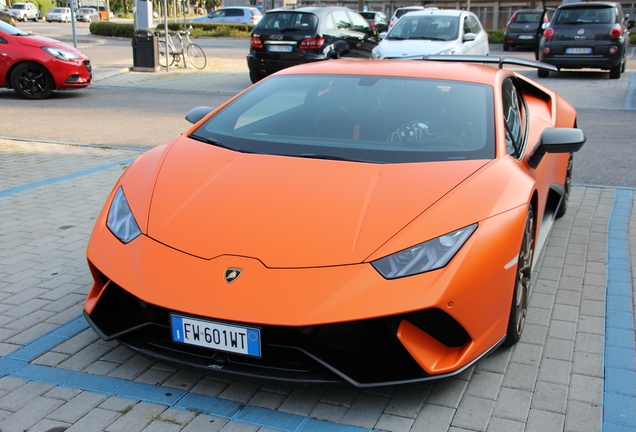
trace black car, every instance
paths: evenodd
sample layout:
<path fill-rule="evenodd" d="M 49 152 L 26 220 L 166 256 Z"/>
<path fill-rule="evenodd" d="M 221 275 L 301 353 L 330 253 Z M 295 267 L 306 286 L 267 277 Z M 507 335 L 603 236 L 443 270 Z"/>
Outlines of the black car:
<path fill-rule="evenodd" d="M 510 48 L 523 47 L 535 47 L 537 43 L 537 31 L 540 25 L 548 22 L 548 16 L 543 14 L 543 10 L 517 10 L 512 16 L 507 24 L 504 36 L 503 50 L 508 52 Z"/>
<path fill-rule="evenodd" d="M 620 5 L 612 2 L 566 3 L 558 7 L 550 24 L 544 31 L 540 43 L 537 55 L 540 61 L 553 65 L 558 68 L 573 69 L 589 68 L 609 70 L 611 79 L 618 79 L 625 69 L 629 44 L 629 30 L 633 25 L 632 21 L 628 23 Z M 538 77 L 547 77 L 550 72 L 546 70 L 538 69 Z"/>
<path fill-rule="evenodd" d="M 376 11 L 363 11 L 359 13 L 362 17 L 366 19 L 370 26 L 375 32 L 377 34 L 388 31 L 389 22 L 388 18 L 384 13 Z"/>
<path fill-rule="evenodd" d="M 373 30 L 364 18 L 357 13 L 345 7 L 304 7 L 295 9 L 278 9 L 267 12 L 251 32 L 250 51 L 246 57 L 250 73 L 250 79 L 254 83 L 266 76 L 288 67 L 310 62 L 346 57 L 370 58 L 372 49 L 377 45 Z"/>

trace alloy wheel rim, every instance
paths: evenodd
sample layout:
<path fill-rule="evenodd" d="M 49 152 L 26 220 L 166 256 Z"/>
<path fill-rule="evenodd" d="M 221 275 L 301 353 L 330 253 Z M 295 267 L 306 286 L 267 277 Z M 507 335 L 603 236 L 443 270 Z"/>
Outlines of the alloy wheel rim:
<path fill-rule="evenodd" d="M 46 79 L 43 71 L 39 71 L 34 69 L 29 68 L 29 69 L 24 70 L 19 79 L 20 88 L 26 93 L 34 96 L 44 92 L 46 89 Z"/>
<path fill-rule="evenodd" d="M 534 239 L 533 235 L 534 223 L 534 218 L 531 210 L 528 215 L 525 227 L 522 248 L 519 255 L 519 259 L 515 305 L 516 311 L 516 321 L 515 326 L 517 334 L 520 335 L 524 327 L 527 310 L 529 288 L 530 288 L 532 262 Z"/>

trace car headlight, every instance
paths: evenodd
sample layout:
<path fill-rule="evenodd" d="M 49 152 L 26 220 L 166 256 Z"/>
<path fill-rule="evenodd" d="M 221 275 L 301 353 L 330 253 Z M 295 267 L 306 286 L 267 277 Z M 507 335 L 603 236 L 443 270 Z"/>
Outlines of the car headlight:
<path fill-rule="evenodd" d="M 42 47 L 43 50 L 49 54 L 59 59 L 67 61 L 80 58 L 78 55 L 70 51 L 65 50 L 53 47 Z"/>
<path fill-rule="evenodd" d="M 381 59 L 381 54 L 379 50 L 378 51 L 377 47 L 376 47 L 372 49 L 371 58 L 374 59 Z"/>
<path fill-rule="evenodd" d="M 373 267 L 386 279 L 394 279 L 426 272 L 445 267 L 477 228 L 478 224 L 476 223 L 452 232 L 385 257 L 372 262 Z"/>
<path fill-rule="evenodd" d="M 119 187 L 111 203 L 106 224 L 109 229 L 122 243 L 127 244 L 141 234 L 141 230 L 136 222 L 124 195 L 122 187 Z"/>

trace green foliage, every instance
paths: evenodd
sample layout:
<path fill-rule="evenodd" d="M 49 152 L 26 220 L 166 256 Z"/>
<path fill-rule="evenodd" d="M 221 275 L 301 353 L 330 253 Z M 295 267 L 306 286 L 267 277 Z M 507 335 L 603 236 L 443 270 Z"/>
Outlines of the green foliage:
<path fill-rule="evenodd" d="M 205 0 L 205 6 L 206 10 L 213 10 L 221 6 L 222 4 L 222 0 Z"/>
<path fill-rule="evenodd" d="M 132 38 L 134 31 L 134 25 L 131 23 L 115 23 L 103 21 L 91 22 L 89 29 L 90 33 L 94 35 L 107 36 L 121 37 L 128 38 Z"/>
<path fill-rule="evenodd" d="M 489 44 L 502 44 L 504 40 L 504 30 L 487 30 L 489 42 Z"/>
<path fill-rule="evenodd" d="M 54 1 L 50 0 L 30 0 L 31 2 L 35 4 L 38 9 L 43 17 L 44 17 L 49 10 L 54 7 L 55 7 Z"/>
<path fill-rule="evenodd" d="M 636 31 L 630 33 L 630 45 L 636 45 Z"/>

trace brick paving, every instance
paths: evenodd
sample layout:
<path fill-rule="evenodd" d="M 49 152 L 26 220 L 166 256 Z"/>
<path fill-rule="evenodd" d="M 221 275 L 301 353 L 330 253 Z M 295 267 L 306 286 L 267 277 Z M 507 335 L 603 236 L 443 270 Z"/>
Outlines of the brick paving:
<path fill-rule="evenodd" d="M 611 271 L 608 267 L 608 225 L 620 191 L 611 188 L 573 187 L 567 216 L 557 221 L 534 270 L 527 324 L 520 342 L 512 348 L 501 348 L 456 377 L 414 385 L 367 389 L 301 389 L 215 379 L 146 360 L 114 342 L 104 342 L 81 322 L 82 303 L 91 282 L 84 255 L 94 220 L 113 184 L 128 163 L 141 153 L 131 150 L 0 140 L 0 430 L 4 432 L 64 430 L 71 431 L 161 431 L 376 430 L 399 431 L 598 431 L 602 429 L 606 346 L 606 288 Z M 170 86 L 189 88 L 209 81 L 212 75 L 176 71 L 169 78 L 139 80 L 134 73 L 104 79 L 95 85 Z M 636 253 L 629 254 L 636 237 L 636 215 L 631 215 L 632 196 L 629 196 L 627 248 L 632 267 L 636 261 Z M 606 80 L 597 84 L 609 93 L 629 81 Z M 636 388 L 619 389 L 619 396 L 629 397 L 633 414 Z M 630 381 L 634 359 L 627 358 L 627 367 L 616 366 Z M 607 424 L 605 430 L 630 430 L 619 421 Z M 616 303 L 623 308 L 625 298 L 634 299 L 630 292 Z M 581 106 L 574 87 L 572 104 Z M 209 91 L 232 89 L 210 85 Z"/>

